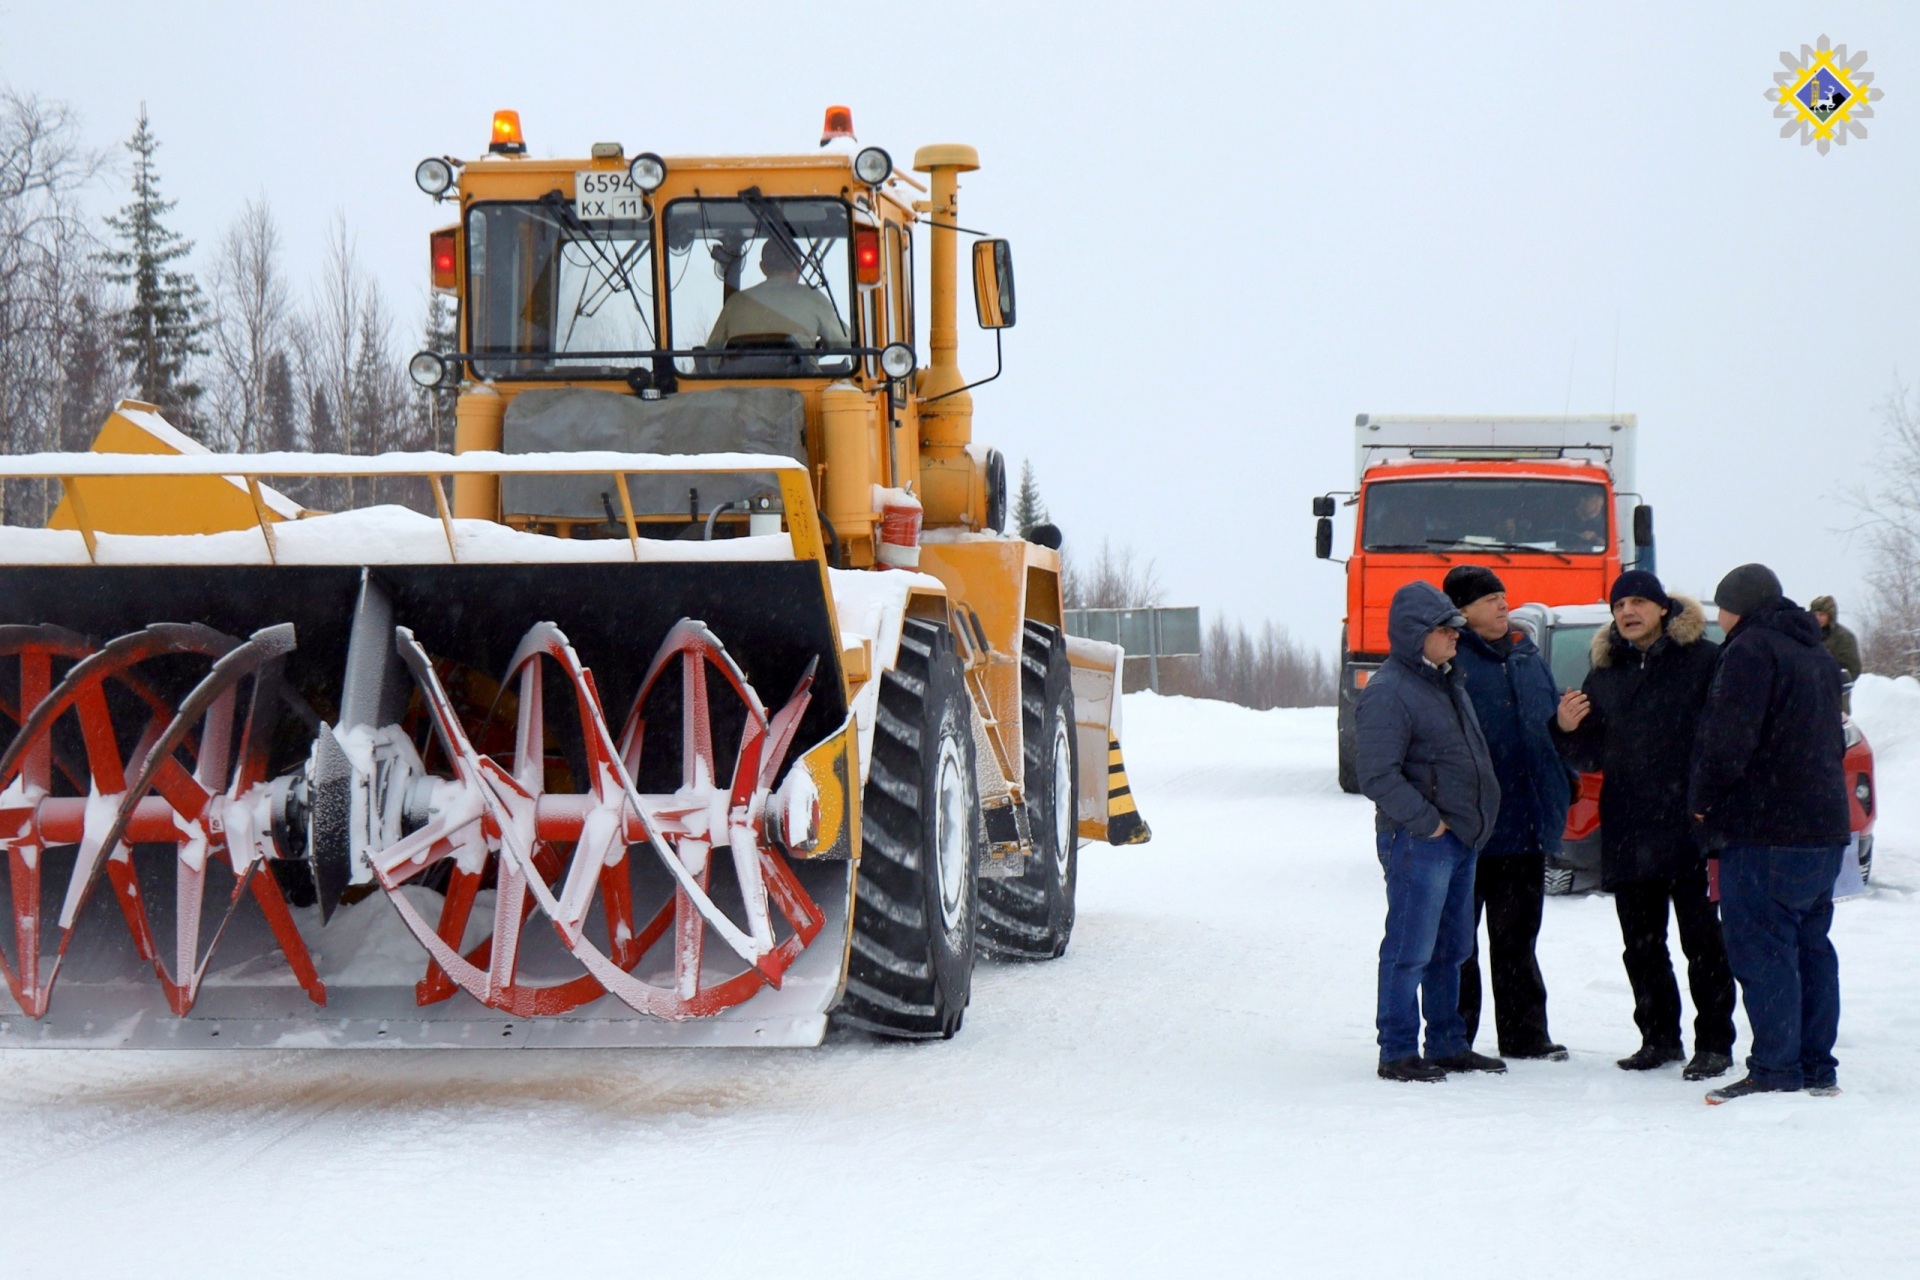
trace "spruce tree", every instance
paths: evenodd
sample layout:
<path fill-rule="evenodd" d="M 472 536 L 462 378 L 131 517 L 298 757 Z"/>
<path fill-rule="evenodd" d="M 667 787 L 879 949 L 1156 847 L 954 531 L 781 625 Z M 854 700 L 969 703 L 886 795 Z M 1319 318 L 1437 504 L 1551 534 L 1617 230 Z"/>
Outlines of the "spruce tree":
<path fill-rule="evenodd" d="M 1030 460 L 1023 459 L 1019 486 L 1016 494 L 1014 516 L 1014 524 L 1017 531 L 1023 535 L 1037 525 L 1048 522 L 1049 518 L 1045 505 L 1039 493 Z"/>
<path fill-rule="evenodd" d="M 192 360 L 208 351 L 204 340 L 209 325 L 206 300 L 195 278 L 180 267 L 193 245 L 162 221 L 176 203 L 162 198 L 153 157 L 159 145 L 150 128 L 146 108 L 142 103 L 135 133 L 125 145 L 134 156 L 131 202 L 106 220 L 119 244 L 102 255 L 111 281 L 129 288 L 131 296 L 117 328 L 119 354 L 129 368 L 140 398 L 159 406 L 173 423 L 193 433 L 194 408 L 202 389 L 189 377 Z"/>

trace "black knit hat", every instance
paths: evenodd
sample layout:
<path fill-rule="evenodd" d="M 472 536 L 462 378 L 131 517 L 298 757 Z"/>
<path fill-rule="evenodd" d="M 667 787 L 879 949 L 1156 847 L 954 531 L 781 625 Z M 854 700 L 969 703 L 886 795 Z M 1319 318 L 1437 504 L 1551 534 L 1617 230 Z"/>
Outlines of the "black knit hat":
<path fill-rule="evenodd" d="M 1486 596 L 1505 592 L 1505 586 L 1492 570 L 1482 565 L 1464 564 L 1455 567 L 1447 573 L 1443 582 L 1443 590 L 1457 608 L 1463 608 Z"/>
<path fill-rule="evenodd" d="M 1782 597 L 1784 593 L 1781 582 L 1773 571 L 1762 564 L 1750 563 L 1738 567 L 1728 573 L 1716 588 L 1713 599 L 1716 606 L 1743 617 Z"/>
<path fill-rule="evenodd" d="M 1672 602 L 1656 575 L 1650 571 L 1631 569 L 1620 574 L 1613 584 L 1609 594 L 1609 605 L 1618 604 L 1623 598 L 1640 597 L 1656 604 L 1664 611 L 1672 610 Z"/>

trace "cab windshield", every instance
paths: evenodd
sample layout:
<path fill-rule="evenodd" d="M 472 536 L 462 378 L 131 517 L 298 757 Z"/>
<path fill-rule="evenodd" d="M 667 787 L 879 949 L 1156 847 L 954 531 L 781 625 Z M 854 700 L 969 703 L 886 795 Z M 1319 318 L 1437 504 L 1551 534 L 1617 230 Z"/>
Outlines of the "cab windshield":
<path fill-rule="evenodd" d="M 852 372 L 854 282 L 848 248 L 852 216 L 841 200 L 769 198 L 751 189 L 732 199 L 695 198 L 672 201 L 664 211 L 670 346 L 677 352 L 675 370 L 683 376 L 766 377 L 837 376 Z"/>
<path fill-rule="evenodd" d="M 539 202 L 478 204 L 467 218 L 469 342 L 475 372 L 480 378 L 602 375 L 622 377 L 635 368 L 651 368 L 649 353 L 659 346 L 654 331 L 653 268 L 650 221 L 631 219 L 581 220 L 570 202 L 553 197 Z"/>
<path fill-rule="evenodd" d="M 1588 482 L 1545 480 L 1451 479 L 1413 479 L 1375 482 L 1367 488 L 1362 544 L 1367 551 L 1426 551 L 1481 548 L 1508 552 L 1588 555 L 1605 553 L 1611 544 L 1606 486 Z"/>

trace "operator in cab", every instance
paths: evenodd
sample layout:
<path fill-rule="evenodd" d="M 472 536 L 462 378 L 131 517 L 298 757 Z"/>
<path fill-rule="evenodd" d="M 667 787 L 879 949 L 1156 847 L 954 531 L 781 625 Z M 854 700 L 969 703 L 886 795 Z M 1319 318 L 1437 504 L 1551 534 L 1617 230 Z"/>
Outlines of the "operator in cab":
<path fill-rule="evenodd" d="M 849 334 L 831 302 L 822 292 L 800 281 L 800 264 L 786 244 L 771 236 L 764 242 L 759 259 L 764 281 L 728 295 L 708 337 L 707 349 L 725 349 L 730 340 L 793 338 L 801 347 L 844 347 L 850 344 Z"/>

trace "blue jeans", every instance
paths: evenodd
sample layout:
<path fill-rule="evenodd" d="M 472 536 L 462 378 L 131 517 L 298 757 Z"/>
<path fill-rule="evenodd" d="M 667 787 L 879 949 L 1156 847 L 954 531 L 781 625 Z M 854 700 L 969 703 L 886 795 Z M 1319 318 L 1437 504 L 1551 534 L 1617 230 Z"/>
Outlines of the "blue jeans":
<path fill-rule="evenodd" d="M 1845 846 L 1807 848 L 1731 846 L 1721 854 L 1719 879 L 1724 938 L 1731 968 L 1740 985 L 1753 1036 L 1752 1052 L 1747 1061 L 1750 1076 L 1771 1088 L 1790 1090 L 1830 1084 L 1836 1080 L 1837 1062 L 1832 1053 L 1837 1034 L 1840 1000 L 1837 956 L 1828 936 L 1833 913 L 1832 892 Z"/>
<path fill-rule="evenodd" d="M 1415 837 L 1403 829 L 1377 835 L 1377 851 L 1385 869 L 1388 907 L 1379 960 L 1377 1012 L 1378 1041 L 1382 1063 L 1418 1056 L 1422 1006 L 1426 1015 L 1426 1057 L 1451 1057 L 1469 1049 L 1459 1007 L 1459 968 L 1471 952 L 1475 934 L 1474 887 L 1477 854 L 1450 832 L 1438 838 Z"/>

